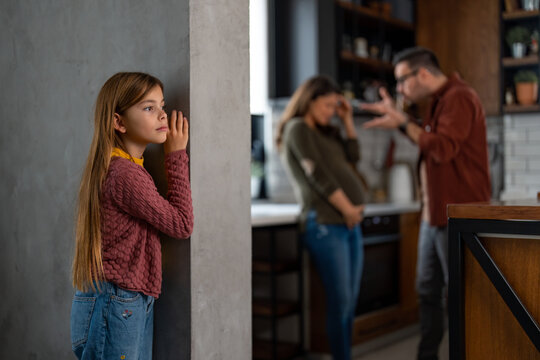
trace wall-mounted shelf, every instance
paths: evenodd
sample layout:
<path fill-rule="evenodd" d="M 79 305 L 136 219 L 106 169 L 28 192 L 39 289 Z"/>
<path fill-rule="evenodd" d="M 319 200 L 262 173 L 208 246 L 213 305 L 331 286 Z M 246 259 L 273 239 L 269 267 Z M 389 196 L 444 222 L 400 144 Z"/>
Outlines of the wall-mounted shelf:
<path fill-rule="evenodd" d="M 336 5 L 346 10 L 356 13 L 356 14 L 370 18 L 374 20 L 383 21 L 387 24 L 401 29 L 403 30 L 414 31 L 414 25 L 405 21 L 399 19 L 393 18 L 377 10 L 376 10 L 349 2 L 346 1 L 336 0 Z"/>
<path fill-rule="evenodd" d="M 393 67 L 391 63 L 376 59 L 360 57 L 349 51 L 342 50 L 340 54 L 341 59 L 345 61 L 353 62 L 371 69 L 377 71 L 382 69 L 386 71 L 393 72 Z"/>
<path fill-rule="evenodd" d="M 518 20 L 537 17 L 538 16 L 540 16 L 540 11 L 538 10 L 529 11 L 521 10 L 514 10 L 516 11 L 508 12 L 503 12 L 502 17 L 505 20 Z"/>
<path fill-rule="evenodd" d="M 503 58 L 502 61 L 504 67 L 513 67 L 531 65 L 536 65 L 540 64 L 540 57 L 537 55 L 531 55 L 521 58 L 517 58 L 507 57 Z"/>
<path fill-rule="evenodd" d="M 507 114 L 516 113 L 517 113 L 540 112 L 540 105 L 537 105 L 539 104 L 524 106 L 526 105 L 519 105 L 515 104 L 513 105 L 504 105 L 503 108 L 503 113 Z"/>

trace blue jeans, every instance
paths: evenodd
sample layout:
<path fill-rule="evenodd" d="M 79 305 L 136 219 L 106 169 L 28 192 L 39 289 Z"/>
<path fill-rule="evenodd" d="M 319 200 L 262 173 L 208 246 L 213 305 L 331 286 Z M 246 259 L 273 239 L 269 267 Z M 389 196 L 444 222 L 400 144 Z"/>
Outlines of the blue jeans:
<path fill-rule="evenodd" d="M 438 359 L 438 349 L 443 337 L 444 331 L 444 310 L 443 301 L 444 295 L 443 291 L 448 282 L 448 242 L 447 227 L 434 227 L 426 222 L 422 222 L 420 229 L 418 249 L 417 271 L 416 276 L 416 288 L 419 299 L 421 334 L 421 339 L 418 348 L 418 354 L 417 358 L 420 360 L 434 360 Z"/>
<path fill-rule="evenodd" d="M 138 292 L 124 290 L 111 283 L 103 282 L 101 286 L 101 292 L 89 292 L 85 293 L 78 291 L 74 295 L 71 312 L 71 335 L 72 349 L 78 359 L 89 360 L 101 359 L 152 360 L 153 322 L 153 312 L 154 298 Z"/>
<path fill-rule="evenodd" d="M 304 239 L 304 243 L 318 272 L 324 287 L 326 296 L 327 318 L 327 332 L 332 353 L 334 360 L 351 360 L 351 348 L 352 328 L 357 301 L 359 293 L 364 254 L 361 230 L 359 224 L 350 230 L 344 225 L 337 225 L 319 224 L 316 220 L 316 213 L 312 210 L 307 217 Z"/>

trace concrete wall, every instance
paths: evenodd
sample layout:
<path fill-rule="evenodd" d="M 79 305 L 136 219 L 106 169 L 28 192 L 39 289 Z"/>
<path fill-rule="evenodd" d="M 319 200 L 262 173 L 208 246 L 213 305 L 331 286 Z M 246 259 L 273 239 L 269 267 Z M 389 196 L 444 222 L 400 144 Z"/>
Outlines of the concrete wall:
<path fill-rule="evenodd" d="M 251 359 L 251 244 L 250 221 L 250 140 L 249 91 L 249 0 L 220 1 L 210 0 L 190 0 L 190 70 L 191 142 L 191 173 L 192 179 L 196 227 L 191 240 L 192 328 L 192 359 L 202 360 L 225 359 L 244 360 Z"/>
<path fill-rule="evenodd" d="M 164 240 L 164 293 L 156 303 L 156 329 L 155 356 L 160 359 L 214 358 L 191 356 L 191 303 L 201 311 L 206 308 L 199 301 L 211 304 L 213 310 L 197 323 L 197 333 L 209 325 L 212 339 L 202 338 L 192 348 L 197 349 L 205 345 L 219 358 L 248 358 L 217 355 L 232 341 L 248 343 L 249 318 L 244 317 L 250 303 L 246 295 L 250 290 L 245 267 L 249 245 L 249 202 L 239 187 L 247 184 L 249 160 L 243 162 L 248 155 L 248 107 L 247 20 L 234 18 L 248 13 L 247 1 L 236 0 L 219 7 L 198 1 L 198 12 L 191 16 L 189 0 L 160 0 L 75 2 L 67 0 L 46 1 L 4 0 L 0 6 L 0 71 L 3 84 L 2 91 L 0 146 L 0 199 L 1 219 L 0 286 L 3 296 L 0 306 L 0 359 L 72 359 L 69 334 L 69 315 L 73 291 L 70 281 L 71 262 L 74 247 L 73 228 L 77 188 L 92 135 L 92 112 L 97 92 L 107 78 L 117 71 L 144 71 L 155 75 L 164 81 L 168 107 L 185 109 L 192 122 L 192 169 L 196 224 L 194 239 L 198 242 L 192 249 L 188 241 Z M 205 39 L 199 30 L 197 41 L 211 41 L 212 46 L 224 42 L 227 56 L 211 60 L 213 81 L 209 81 L 201 66 L 190 74 L 189 25 L 200 17 L 209 18 L 214 16 L 213 39 Z M 232 124 L 230 130 L 238 130 L 235 140 L 228 135 L 219 142 L 221 153 L 204 150 L 208 140 L 215 136 L 213 123 L 218 120 Z M 153 147 L 145 154 L 148 167 L 162 187 L 161 148 Z M 231 312 L 233 298 L 226 300 L 223 310 L 216 295 L 225 296 L 224 286 L 238 294 L 236 306 L 246 305 L 246 310 Z M 209 197 L 221 198 L 224 192 L 237 202 L 210 202 Z M 209 175 L 203 172 L 214 162 L 222 166 Z M 190 93 L 190 81 L 196 81 L 196 101 Z M 241 214 L 243 218 L 236 225 L 229 214 Z M 221 213 L 231 226 L 227 229 L 220 220 Z M 197 272 L 192 275 L 189 270 L 194 258 Z M 242 260 L 235 260 L 233 251 L 239 249 Z M 231 172 L 242 178 L 231 183 Z M 224 176 L 218 188 L 216 172 Z M 224 33 L 216 31 L 218 25 L 226 25 Z M 209 98 L 205 93 L 207 87 L 214 87 Z M 228 90 L 224 100 L 218 90 Z M 241 47 L 233 51 L 233 41 Z M 198 139 L 198 135 L 208 135 L 208 139 Z M 208 253 L 199 243 L 211 248 Z M 244 115 L 246 127 L 240 126 Z M 216 179 L 206 183 L 206 176 Z M 227 14 L 223 24 L 218 20 Z M 207 54 L 216 55 L 210 47 Z M 195 112 L 190 114 L 190 101 Z M 223 159 L 227 150 L 231 157 Z M 232 262 L 232 271 L 225 269 Z"/>

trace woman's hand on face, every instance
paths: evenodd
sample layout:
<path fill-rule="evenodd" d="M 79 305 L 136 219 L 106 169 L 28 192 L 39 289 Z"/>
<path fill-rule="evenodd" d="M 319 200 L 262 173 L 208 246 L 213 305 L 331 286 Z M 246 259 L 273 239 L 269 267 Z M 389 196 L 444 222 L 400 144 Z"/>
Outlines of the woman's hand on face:
<path fill-rule="evenodd" d="M 184 114 L 180 111 L 173 110 L 170 118 L 169 129 L 167 134 L 167 138 L 164 144 L 164 150 L 166 154 L 179 150 L 183 150 L 186 149 L 189 137 L 189 126 L 187 118 L 182 115 Z"/>
<path fill-rule="evenodd" d="M 336 109 L 336 112 L 342 121 L 351 121 L 352 123 L 353 117 L 353 109 L 351 105 L 347 99 L 343 96 L 341 94 L 338 98 L 339 103 Z"/>
<path fill-rule="evenodd" d="M 346 224 L 349 229 L 351 229 L 363 220 L 364 214 L 364 210 L 365 206 L 363 205 L 356 205 L 351 207 L 348 211 L 343 214 Z"/>

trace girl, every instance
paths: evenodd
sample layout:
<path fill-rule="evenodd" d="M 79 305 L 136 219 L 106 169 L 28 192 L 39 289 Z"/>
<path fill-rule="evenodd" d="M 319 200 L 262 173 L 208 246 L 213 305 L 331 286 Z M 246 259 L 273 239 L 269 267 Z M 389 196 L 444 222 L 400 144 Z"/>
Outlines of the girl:
<path fill-rule="evenodd" d="M 73 350 L 78 359 L 152 359 L 153 305 L 161 290 L 161 250 L 159 231 L 175 238 L 188 238 L 192 232 L 193 218 L 186 148 L 188 141 L 188 121 L 181 113 L 173 110 L 169 124 L 164 108 L 163 85 L 157 78 L 142 73 L 118 73 L 105 82 L 98 96 L 94 116 L 95 127 L 93 139 L 80 187 L 76 235 L 76 247 L 73 265 L 73 283 L 77 290 L 73 299 L 71 315 L 71 338 Z M 167 201 L 160 196 L 151 177 L 143 167 L 143 153 L 148 143 L 164 143 L 166 172 L 168 181 Z"/>
<path fill-rule="evenodd" d="M 318 76 L 308 80 L 296 90 L 285 110 L 278 128 L 277 144 L 288 172 L 292 178 L 299 201 L 302 205 L 301 226 L 305 246 L 309 252 L 325 288 L 327 312 L 327 330 L 332 353 L 335 360 L 349 360 L 351 356 L 351 338 L 352 324 L 359 291 L 363 261 L 363 250 L 361 230 L 359 224 L 363 217 L 363 204 L 362 184 L 350 164 L 359 161 L 359 151 L 356 131 L 353 122 L 352 107 L 340 94 L 339 88 L 329 78 Z M 329 125 L 331 119 L 336 112 L 341 120 L 347 137 L 345 141 L 341 138 L 339 129 Z"/>

